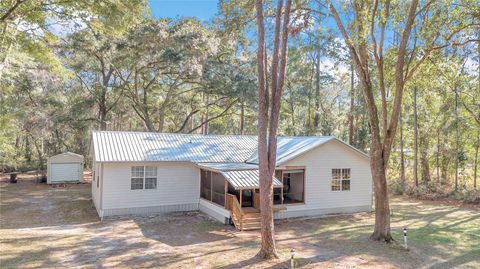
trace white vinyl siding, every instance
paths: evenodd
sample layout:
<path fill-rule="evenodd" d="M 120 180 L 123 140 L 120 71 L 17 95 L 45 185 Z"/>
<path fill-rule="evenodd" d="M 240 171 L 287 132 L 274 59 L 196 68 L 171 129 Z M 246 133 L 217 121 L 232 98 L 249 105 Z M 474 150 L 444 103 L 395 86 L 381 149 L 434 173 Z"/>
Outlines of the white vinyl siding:
<path fill-rule="evenodd" d="M 371 172 L 370 170 L 369 159 L 337 141 L 331 141 L 289 161 L 281 166 L 305 166 L 305 204 L 299 205 L 287 205 L 287 212 L 281 213 L 288 217 L 296 215 L 287 213 L 293 211 L 304 211 L 303 216 L 314 215 L 318 212 L 339 213 L 348 212 L 350 207 L 352 212 L 366 208 L 371 208 L 372 190 Z M 332 170 L 338 168 L 350 168 L 350 191 L 332 191 Z M 340 176 L 339 185 L 341 190 L 342 181 Z"/>
<path fill-rule="evenodd" d="M 184 205 L 185 208 L 190 208 L 194 203 L 198 209 L 200 187 L 199 185 L 200 179 L 199 169 L 194 164 L 183 162 L 159 162 L 157 163 L 105 163 L 103 173 L 103 201 L 102 199 L 103 210 L 113 209 L 110 212 L 126 212 L 121 209 L 134 208 L 139 208 L 138 212 L 145 208 L 161 207 L 168 208 L 180 208 Z M 147 191 L 132 191 L 131 186 L 132 166 L 151 166 L 156 168 L 156 177 L 154 177 L 155 173 L 147 168 L 146 179 L 156 179 L 156 189 L 150 189 Z M 147 182 L 147 184 L 153 184 L 153 182 Z"/>

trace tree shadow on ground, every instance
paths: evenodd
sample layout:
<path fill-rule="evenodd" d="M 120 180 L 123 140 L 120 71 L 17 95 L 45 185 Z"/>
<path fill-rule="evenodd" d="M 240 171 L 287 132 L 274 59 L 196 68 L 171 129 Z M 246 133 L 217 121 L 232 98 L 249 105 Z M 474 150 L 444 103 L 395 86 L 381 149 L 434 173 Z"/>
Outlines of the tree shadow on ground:
<path fill-rule="evenodd" d="M 1 198 L 0 209 L 1 218 L 0 219 L 0 228 L 5 229 L 32 228 L 39 227 L 46 227 L 63 225 L 86 224 L 100 221 L 100 220 L 91 199 L 90 188 L 90 184 L 69 184 L 61 187 L 37 183 L 14 184 L 2 183 L 0 186 L 0 194 Z"/>
<path fill-rule="evenodd" d="M 480 249 L 472 251 L 471 251 L 465 254 L 446 261 L 444 262 L 436 263 L 428 267 L 428 269 L 433 269 L 452 268 L 456 268 L 462 265 L 464 265 L 468 263 L 473 261 L 477 261 L 477 263 L 480 259 Z M 471 268 L 474 268 L 474 265 L 472 265 Z"/>
<path fill-rule="evenodd" d="M 234 227 L 229 225 L 224 225 L 212 220 L 200 212 L 194 211 L 190 212 L 177 212 L 158 215 L 152 218 L 146 217 L 136 217 L 134 220 L 145 237 L 161 242 L 172 247 L 201 244 L 215 242 L 224 240 L 227 245 L 229 240 L 233 239 L 235 231 Z"/>

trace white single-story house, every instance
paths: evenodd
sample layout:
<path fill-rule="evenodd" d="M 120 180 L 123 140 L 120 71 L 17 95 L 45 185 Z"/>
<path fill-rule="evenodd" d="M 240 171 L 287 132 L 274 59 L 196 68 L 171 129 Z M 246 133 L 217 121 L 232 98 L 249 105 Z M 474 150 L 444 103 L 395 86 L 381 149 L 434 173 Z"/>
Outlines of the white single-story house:
<path fill-rule="evenodd" d="M 70 152 L 66 152 L 60 154 L 49 157 L 47 163 L 47 184 L 64 183 L 72 183 L 79 182 L 83 181 L 83 176 L 84 156 Z"/>
<path fill-rule="evenodd" d="M 149 214 L 157 212 L 186 211 L 199 210 L 224 223 L 233 223 L 240 230 L 255 229 L 259 227 L 259 181 L 256 136 L 179 134 L 138 132 L 94 131 L 92 135 L 92 164 L 93 170 L 92 193 L 93 201 L 100 217 L 129 214 Z M 274 190 L 274 215 L 276 219 L 296 217 L 316 216 L 327 214 L 364 212 L 372 210 L 372 181 L 368 155 L 333 137 L 278 137 L 278 144 L 276 170 L 273 180 Z"/>

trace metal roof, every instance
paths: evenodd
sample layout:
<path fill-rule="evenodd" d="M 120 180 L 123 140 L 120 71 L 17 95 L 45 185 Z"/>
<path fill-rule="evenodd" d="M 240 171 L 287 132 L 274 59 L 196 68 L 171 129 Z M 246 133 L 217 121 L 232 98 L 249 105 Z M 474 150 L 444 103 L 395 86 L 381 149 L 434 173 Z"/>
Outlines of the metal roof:
<path fill-rule="evenodd" d="M 138 162 L 161 161 L 183 161 L 206 165 L 210 165 L 212 169 L 221 170 L 241 170 L 256 169 L 247 163 L 258 164 L 257 141 L 257 136 L 231 135 L 208 135 L 141 132 L 99 131 L 94 131 L 92 135 L 92 143 L 95 160 L 99 162 Z M 279 136 L 277 143 L 277 165 L 281 164 L 318 146 L 333 140 L 338 141 L 347 146 L 368 157 L 366 154 L 331 136 L 293 137 L 285 137 Z"/>
<path fill-rule="evenodd" d="M 196 165 L 201 168 L 215 171 L 223 175 L 228 182 L 236 189 L 259 188 L 259 173 L 257 164 L 241 163 L 200 163 Z M 273 176 L 273 181 L 274 187 L 281 187 L 282 185 L 281 181 L 274 177 Z"/>
<path fill-rule="evenodd" d="M 206 162 L 221 162 L 226 163 L 239 162 L 243 162 L 250 157 L 257 147 L 257 139 L 253 136 L 217 135 L 181 134 L 161 133 L 135 132 L 99 131 L 94 131 L 92 136 L 95 158 L 97 162 L 129 162 L 152 161 L 185 161 L 197 163 Z"/>
<path fill-rule="evenodd" d="M 331 136 L 313 136 L 309 137 L 300 136 L 296 137 L 277 137 L 277 165 L 304 153 L 331 140 L 335 140 L 335 137 Z M 253 163 L 258 163 L 258 153 L 256 150 L 255 152 L 246 162 Z"/>
<path fill-rule="evenodd" d="M 258 166 L 257 164 L 253 164 L 241 162 L 242 163 L 198 163 L 197 165 L 201 168 L 222 172 L 220 171 L 232 171 L 237 170 L 235 171 L 244 170 L 258 170 Z"/>
<path fill-rule="evenodd" d="M 236 189 L 259 188 L 259 170 L 242 170 L 240 171 L 226 171 L 220 172 L 231 185 Z M 273 187 L 282 187 L 282 182 L 273 176 Z"/>
<path fill-rule="evenodd" d="M 78 158 L 82 160 L 82 161 L 84 160 L 84 156 L 82 155 L 71 152 L 67 152 L 69 151 L 62 153 L 52 156 L 51 155 L 48 159 L 52 160 L 58 158 L 60 158 L 68 156 Z"/>

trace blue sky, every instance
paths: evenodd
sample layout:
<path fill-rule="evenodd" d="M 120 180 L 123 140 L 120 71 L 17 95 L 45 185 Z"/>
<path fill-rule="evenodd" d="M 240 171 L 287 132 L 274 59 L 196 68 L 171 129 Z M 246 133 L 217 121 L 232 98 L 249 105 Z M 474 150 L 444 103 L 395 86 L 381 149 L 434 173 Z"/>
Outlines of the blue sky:
<path fill-rule="evenodd" d="M 209 20 L 214 17 L 218 10 L 218 0 L 149 0 L 149 2 L 152 14 L 155 18 L 173 18 L 185 16 L 188 17 L 196 17 L 202 20 Z"/>

